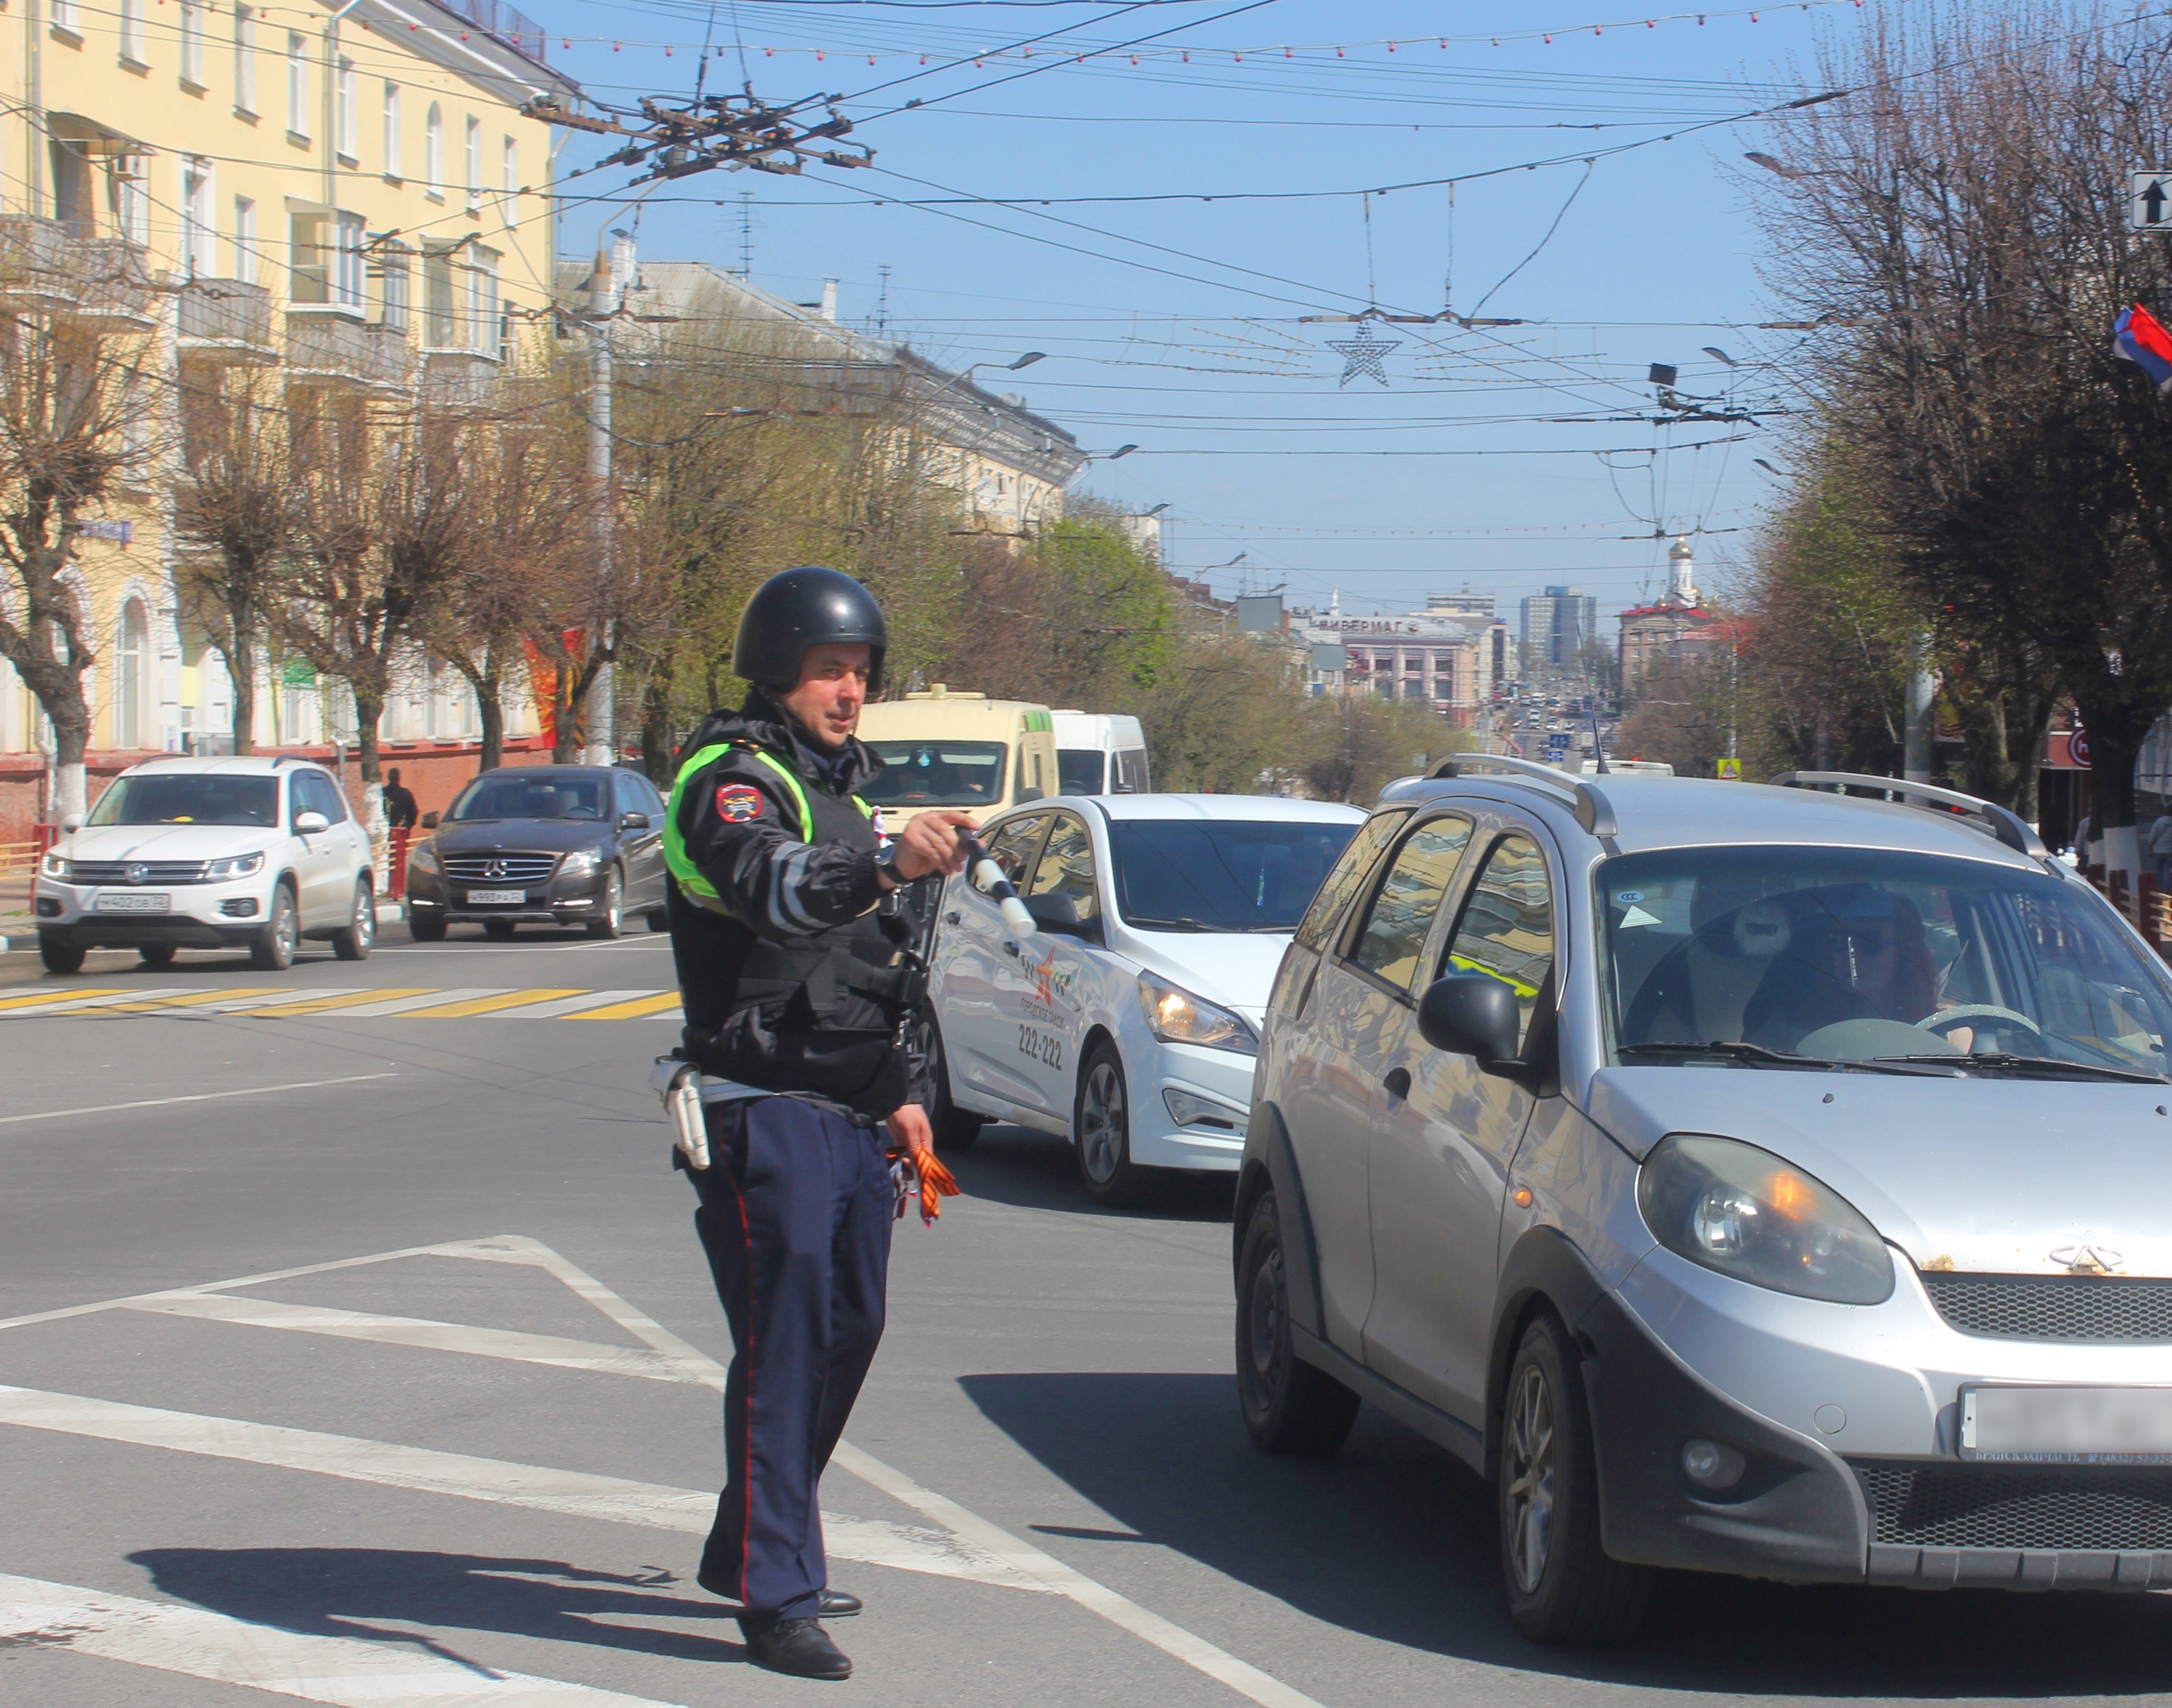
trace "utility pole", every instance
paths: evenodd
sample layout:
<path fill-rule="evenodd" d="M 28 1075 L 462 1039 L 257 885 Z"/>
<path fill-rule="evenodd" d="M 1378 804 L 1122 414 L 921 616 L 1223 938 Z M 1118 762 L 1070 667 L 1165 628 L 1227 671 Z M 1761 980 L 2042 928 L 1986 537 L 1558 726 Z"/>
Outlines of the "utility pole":
<path fill-rule="evenodd" d="M 612 417 L 613 381 L 612 328 L 621 298 L 624 274 L 630 275 L 635 260 L 632 238 L 614 231 L 610 250 L 598 249 L 589 283 L 589 316 L 591 346 L 589 473 L 597 501 L 596 518 L 599 584 L 610 584 L 613 543 L 612 502 L 613 455 Z M 589 744 L 584 756 L 587 763 L 609 764 L 615 759 L 614 672 L 607 662 L 599 669 L 587 696 Z M 607 647 L 615 637 L 607 630 L 600 641 Z"/>
<path fill-rule="evenodd" d="M 1932 771 L 1933 705 L 1934 686 L 1928 665 L 1929 636 L 1919 637 L 1913 649 L 1913 664 L 1907 680 L 1904 745 L 1904 781 L 1929 783 Z"/>

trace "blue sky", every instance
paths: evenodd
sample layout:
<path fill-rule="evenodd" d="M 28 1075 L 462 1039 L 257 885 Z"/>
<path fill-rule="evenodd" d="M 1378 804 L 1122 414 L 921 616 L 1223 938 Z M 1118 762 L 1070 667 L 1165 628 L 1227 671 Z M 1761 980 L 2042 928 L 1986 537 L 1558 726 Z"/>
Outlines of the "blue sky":
<path fill-rule="evenodd" d="M 1611 611 L 1664 585 L 1667 530 L 1696 527 L 1700 581 L 1722 583 L 1772 492 L 1777 416 L 1760 426 L 1596 420 L 1653 412 L 1648 363 L 1677 365 L 1682 391 L 1751 404 L 1789 400 L 1787 360 L 1800 335 L 1755 327 L 1779 312 L 1761 288 L 1748 199 L 1781 183 L 1740 163 L 1744 148 L 1776 146 L 1759 123 L 1723 125 L 1607 156 L 1602 153 L 1766 106 L 1809 88 L 1808 54 L 1821 33 L 1851 34 L 1865 14 L 1847 0 L 1682 13 L 1597 0 L 1447 4 L 1169 0 L 1122 4 L 867 4 L 848 0 L 523 0 L 553 35 L 551 56 L 603 102 L 688 92 L 706 34 L 712 88 L 752 81 L 770 99 L 842 92 L 876 170 L 703 175 L 651 188 L 638 213 L 642 255 L 736 266 L 750 192 L 754 282 L 801 301 L 837 277 L 842 314 L 954 365 L 1048 353 L 1026 372 L 992 376 L 1101 452 L 1135 441 L 1138 453 L 1090 468 L 1083 484 L 1134 509 L 1166 502 L 1170 563 L 1227 591 L 1282 585 L 1291 602 L 1397 611 L 1464 585 L 1514 601 L 1548 584 L 1578 584 Z M 1358 328 L 1303 317 L 1365 310 L 1429 315 L 1443 307 L 1527 323 L 1486 328 L 1381 323 L 1383 386 L 1326 347 Z M 635 211 L 619 200 L 569 208 L 561 246 L 580 255 Z M 943 70 L 948 61 L 1052 32 L 1041 45 Z M 1466 182 L 1370 196 L 1345 193 L 1459 175 Z M 1043 199 L 1145 195 L 1185 200 L 1038 205 Z M 561 157 L 572 168 L 603 151 L 576 137 Z M 958 194 L 1016 205 L 903 205 Z M 578 186 L 611 192 L 627 175 L 606 170 Z"/>

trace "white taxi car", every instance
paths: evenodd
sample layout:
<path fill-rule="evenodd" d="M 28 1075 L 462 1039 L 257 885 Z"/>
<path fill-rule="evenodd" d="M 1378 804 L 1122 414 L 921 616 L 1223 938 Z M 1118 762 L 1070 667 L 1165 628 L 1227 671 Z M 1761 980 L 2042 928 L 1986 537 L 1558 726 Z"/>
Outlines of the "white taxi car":
<path fill-rule="evenodd" d="M 1017 807 L 988 821 L 982 837 L 1035 917 L 1039 932 L 1022 938 L 962 874 L 942 891 L 931 956 L 932 1049 L 938 1142 L 950 1149 L 970 1145 L 984 1120 L 999 1119 L 1072 1139 L 1087 1192 L 1105 1203 L 1139 1200 L 1168 1171 L 1234 1172 L 1242 1158 L 1259 1028 L 1277 967 L 1296 922 L 1366 815 L 1347 805 L 1261 797 L 1145 793 L 1050 798 Z"/>
<path fill-rule="evenodd" d="M 372 844 L 331 774 L 312 764 L 282 756 L 154 759 L 125 771 L 41 860 L 32 892 L 42 963 L 53 972 L 78 972 L 90 948 L 134 948 L 148 966 L 169 965 L 179 948 L 245 948 L 258 969 L 288 967 L 302 938 L 328 938 L 342 960 L 367 958 L 376 935 Z"/>

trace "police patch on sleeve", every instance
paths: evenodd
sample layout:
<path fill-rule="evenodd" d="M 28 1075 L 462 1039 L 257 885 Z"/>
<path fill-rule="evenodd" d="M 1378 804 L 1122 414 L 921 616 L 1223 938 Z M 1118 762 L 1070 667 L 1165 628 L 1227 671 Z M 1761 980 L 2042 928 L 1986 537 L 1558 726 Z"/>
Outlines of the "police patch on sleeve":
<path fill-rule="evenodd" d="M 719 815 L 728 822 L 744 823 L 759 817 L 764 807 L 764 798 L 758 789 L 743 784 L 720 785 L 715 792 L 714 804 Z"/>

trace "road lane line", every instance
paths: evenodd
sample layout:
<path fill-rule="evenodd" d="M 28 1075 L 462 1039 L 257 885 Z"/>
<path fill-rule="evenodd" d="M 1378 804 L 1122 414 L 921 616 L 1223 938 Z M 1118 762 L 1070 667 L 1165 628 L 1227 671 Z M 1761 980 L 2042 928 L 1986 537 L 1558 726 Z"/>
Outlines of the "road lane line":
<path fill-rule="evenodd" d="M 131 1310 L 442 1351 L 577 1370 L 670 1382 L 702 1381 L 705 1370 L 687 1371 L 680 1359 L 652 1350 L 522 1332 L 211 1293 L 137 1301 L 126 1307 Z"/>
<path fill-rule="evenodd" d="M 342 1018 L 368 1017 L 402 1014 L 412 1009 L 500 994 L 507 988 L 471 988 L 434 990 L 418 996 L 401 996 L 342 1010 Z"/>
<path fill-rule="evenodd" d="M 1032 1579 L 1266 1708 L 1323 1708 L 1318 1701 L 1083 1574 L 950 1499 L 921 1487 L 910 1478 L 848 1443 L 840 1442 L 832 1461 Z"/>
<path fill-rule="evenodd" d="M 717 1493 L 409 1447 L 383 1442 L 0 1386 L 0 1423 L 87 1437 L 655 1530 L 706 1536 L 714 1520 Z M 836 1558 L 1037 1593 L 1050 1593 L 1045 1585 L 979 1547 L 952 1534 L 824 1512 L 821 1519 L 827 1552 Z"/>
<path fill-rule="evenodd" d="M 582 1011 L 666 994 L 653 987 L 622 989 L 587 990 L 558 1000 L 532 1004 L 499 1011 L 492 1016 L 502 1019 L 542 1019 L 560 1017 Z"/>
<path fill-rule="evenodd" d="M 328 1087 L 399 1077 L 389 1072 L 344 1077 L 313 1082 L 299 1082 L 204 1094 L 196 1094 L 55 1111 L 0 1117 L 0 1125 L 249 1096 L 285 1091 Z M 115 1301 L 90 1308 L 109 1308 L 122 1302 Z"/>
<path fill-rule="evenodd" d="M 644 1017 L 680 1007 L 681 995 L 675 990 L 563 1016 L 568 1020 L 585 1021 L 604 1021 Z"/>
<path fill-rule="evenodd" d="M 389 1705 L 434 1703 L 447 1708 L 672 1708 L 654 1700 L 461 1662 L 418 1645 L 301 1633 L 178 1604 L 161 1603 L 22 1576 L 0 1574 L 0 1648 L 58 1649 L 344 1708 L 389 1708 Z"/>
<path fill-rule="evenodd" d="M 367 1003 L 411 996 L 433 996 L 438 994 L 436 988 L 406 987 L 344 991 L 332 995 L 322 993 L 307 994 L 300 1000 L 273 1007 L 244 1006 L 229 1011 L 241 1017 L 287 1017 L 294 1015 L 334 1011 Z"/>
<path fill-rule="evenodd" d="M 488 1015 L 497 1011 L 525 1005 L 530 1003 L 582 995 L 580 988 L 551 988 L 518 989 L 462 1000 L 411 1008 L 403 1011 L 401 1017 L 421 1019 L 445 1019 Z"/>

